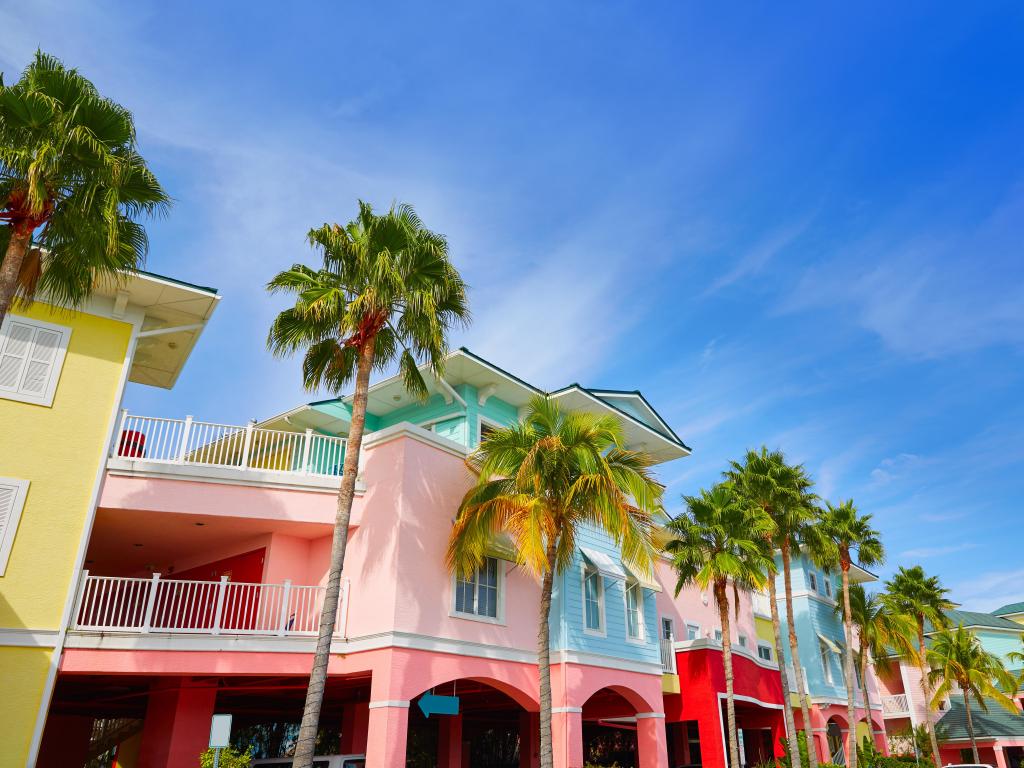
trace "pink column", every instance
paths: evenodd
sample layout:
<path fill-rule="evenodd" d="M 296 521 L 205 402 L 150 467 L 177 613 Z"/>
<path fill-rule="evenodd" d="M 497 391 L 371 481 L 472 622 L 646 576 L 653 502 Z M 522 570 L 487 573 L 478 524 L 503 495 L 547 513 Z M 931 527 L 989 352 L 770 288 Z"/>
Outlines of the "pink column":
<path fill-rule="evenodd" d="M 385 701 L 370 702 L 366 753 L 367 765 L 376 768 L 406 768 L 406 749 L 408 729 L 409 702 Z"/>
<path fill-rule="evenodd" d="M 342 754 L 365 754 L 367 746 L 367 734 L 369 713 L 368 702 L 353 702 L 344 705 L 343 709 L 341 727 L 340 750 Z"/>
<path fill-rule="evenodd" d="M 452 716 L 440 716 L 438 725 L 439 729 L 438 746 L 438 757 L 437 762 L 438 768 L 462 768 L 462 714 Z"/>
<path fill-rule="evenodd" d="M 552 715 L 552 737 L 553 759 L 555 768 L 582 768 L 583 764 L 582 723 L 582 708 L 576 707 L 563 707 L 555 709 Z"/>
<path fill-rule="evenodd" d="M 998 745 L 994 745 L 994 751 L 996 768 L 1008 768 L 1009 764 L 1006 758 L 1004 749 Z"/>
<path fill-rule="evenodd" d="M 519 764 L 521 768 L 538 768 L 539 764 L 539 714 L 534 712 L 523 712 L 520 716 L 520 759 Z"/>
<path fill-rule="evenodd" d="M 83 765 L 88 759 L 89 750 L 93 721 L 93 717 L 55 714 L 51 713 L 47 719 L 39 754 L 35 768 L 63 768 Z"/>
<path fill-rule="evenodd" d="M 637 713 L 637 744 L 639 768 L 667 768 L 668 764 L 667 746 L 664 713 Z"/>
<path fill-rule="evenodd" d="M 189 678 L 165 678 L 153 683 L 149 696 L 137 768 L 195 768 L 199 755 L 208 747 L 211 719 L 215 709 L 216 685 L 196 682 Z"/>

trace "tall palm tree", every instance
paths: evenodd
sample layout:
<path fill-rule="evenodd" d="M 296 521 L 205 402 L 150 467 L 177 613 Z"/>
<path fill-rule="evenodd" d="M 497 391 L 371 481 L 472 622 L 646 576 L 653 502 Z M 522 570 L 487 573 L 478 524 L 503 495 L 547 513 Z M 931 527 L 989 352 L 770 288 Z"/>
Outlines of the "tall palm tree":
<path fill-rule="evenodd" d="M 688 583 L 695 583 L 702 591 L 711 588 L 719 614 L 722 630 L 723 663 L 725 677 L 730 766 L 740 766 L 734 699 L 729 592 L 730 583 L 734 597 L 734 606 L 738 613 L 738 590 L 762 589 L 774 574 L 775 562 L 763 543 L 775 525 L 764 511 L 748 504 L 731 483 L 725 482 L 703 491 L 700 496 L 685 496 L 686 511 L 667 525 L 671 539 L 666 547 L 677 575 L 676 594 Z"/>
<path fill-rule="evenodd" d="M 891 613 L 878 593 L 867 593 L 862 584 L 851 584 L 849 591 L 850 619 L 856 630 L 858 645 L 856 657 L 860 669 L 865 708 L 870 715 L 870 694 L 866 684 L 868 664 L 873 660 L 876 671 L 884 669 L 891 654 L 895 653 L 900 657 L 913 656 L 914 623 L 907 616 Z M 847 614 L 844 600 L 836 605 L 836 613 L 845 621 Z"/>
<path fill-rule="evenodd" d="M 748 449 L 742 462 L 732 461 L 728 470 L 724 474 L 726 479 L 732 482 L 738 494 L 752 506 L 759 509 L 769 516 L 775 524 L 765 535 L 766 545 L 773 560 L 783 541 L 791 537 L 792 532 L 804 514 L 803 507 L 791 502 L 798 501 L 795 470 L 786 464 L 784 456 L 780 451 L 770 451 L 764 446 L 758 451 Z M 799 744 L 789 687 L 789 679 L 783 667 L 781 678 L 785 723 L 790 755 L 800 755 Z M 773 630 L 775 656 L 780 665 L 784 665 L 785 657 L 777 598 L 776 581 L 774 577 L 767 579 L 768 599 Z M 802 715 L 809 746 L 814 743 L 810 739 L 810 719 L 806 710 Z M 798 691 L 803 691 L 802 671 L 797 671 L 795 683 Z M 794 670 L 801 670 L 799 663 L 794 663 Z M 804 697 L 800 695 L 801 703 L 806 707 Z"/>
<path fill-rule="evenodd" d="M 850 594 L 849 572 L 855 557 L 860 566 L 874 566 L 884 560 L 884 551 L 879 532 L 871 527 L 871 514 L 860 515 L 851 500 L 845 500 L 837 506 L 827 502 L 819 518 L 816 534 L 828 546 L 825 552 L 834 553 L 841 575 L 844 632 L 845 638 L 844 661 L 844 675 L 847 692 L 848 722 L 847 752 L 849 768 L 856 768 L 857 755 L 854 660 L 854 641 Z M 866 693 L 866 678 L 861 679 Z M 868 721 L 870 726 L 870 712 L 868 711 Z"/>
<path fill-rule="evenodd" d="M 882 598 L 890 612 L 908 616 L 914 623 L 917 644 L 913 657 L 921 676 L 921 683 L 926 702 L 932 700 L 932 691 L 927 669 L 925 638 L 926 622 L 935 628 L 945 628 L 948 624 L 947 611 L 952 610 L 953 604 L 947 597 L 949 590 L 941 586 L 938 577 L 928 577 L 920 565 L 909 568 L 901 567 L 893 577 L 886 582 L 886 591 Z M 925 723 L 929 736 L 933 761 L 936 766 L 940 765 L 939 749 L 931 709 L 925 708 Z"/>
<path fill-rule="evenodd" d="M 268 347 L 280 357 L 303 351 L 303 383 L 308 390 L 325 388 L 337 394 L 354 378 L 354 393 L 333 535 L 329 573 L 304 711 L 295 751 L 294 768 L 310 768 L 312 760 L 340 591 L 340 584 L 366 414 L 370 373 L 397 363 L 407 390 L 425 399 L 429 389 L 418 367 L 422 359 L 435 377 L 442 376 L 449 329 L 469 319 L 464 282 L 449 259 L 446 239 L 426 229 L 410 205 L 393 206 L 384 215 L 375 214 L 370 205 L 360 201 L 358 217 L 345 227 L 326 224 L 309 232 L 308 242 L 322 254 L 323 266 L 318 270 L 299 264 L 276 275 L 267 285 L 269 292 L 294 294 L 296 303 L 276 316 L 268 335 Z"/>
<path fill-rule="evenodd" d="M 621 423 L 614 417 L 562 410 L 547 397 L 535 397 L 521 423 L 490 432 L 466 462 L 479 479 L 463 498 L 449 542 L 446 560 L 450 570 L 470 575 L 484 563 L 489 545 L 496 534 L 507 533 L 514 542 L 518 561 L 542 579 L 538 635 L 538 661 L 540 680 L 540 767 L 552 767 L 550 652 L 549 625 L 554 578 L 575 560 L 580 529 L 589 526 L 604 530 L 620 548 L 625 561 L 649 572 L 655 555 L 654 538 L 656 521 L 663 515 L 662 490 L 649 471 L 655 461 L 649 455 L 626 449 Z"/>
<path fill-rule="evenodd" d="M 1014 702 L 1006 692 L 1015 693 L 1017 680 L 1007 671 L 998 657 L 984 649 L 976 636 L 961 624 L 954 629 L 943 628 L 931 637 L 931 645 L 926 654 L 929 668 L 928 675 L 929 682 L 935 687 L 933 697 L 929 702 L 930 708 L 936 708 L 955 688 L 959 688 L 965 708 L 967 728 L 975 764 L 980 763 L 971 710 L 971 699 L 977 702 L 982 711 L 988 712 L 986 699 L 993 700 L 1011 712 L 1020 714 Z"/>
<path fill-rule="evenodd" d="M 5 87 L 0 77 L 0 271 L 0 324 L 16 300 L 28 305 L 40 291 L 55 303 L 77 306 L 90 296 L 98 278 L 117 279 L 141 266 L 148 248 L 146 231 L 135 219 L 165 211 L 170 200 L 138 152 L 133 116 L 127 109 L 101 96 L 93 84 L 74 69 L 65 68 L 58 59 L 38 51 L 17 82 Z"/>

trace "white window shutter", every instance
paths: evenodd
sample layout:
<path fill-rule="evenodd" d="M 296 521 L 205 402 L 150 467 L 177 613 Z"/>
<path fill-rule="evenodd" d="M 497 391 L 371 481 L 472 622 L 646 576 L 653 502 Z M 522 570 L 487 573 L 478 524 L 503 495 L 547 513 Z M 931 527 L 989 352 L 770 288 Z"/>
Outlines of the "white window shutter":
<path fill-rule="evenodd" d="M 0 576 L 4 575 L 27 495 L 29 481 L 20 479 L 0 477 Z"/>
<path fill-rule="evenodd" d="M 71 333 L 68 327 L 18 317 L 14 318 L 9 315 L 4 321 L 0 334 L 0 396 L 40 405 L 51 406 Z"/>

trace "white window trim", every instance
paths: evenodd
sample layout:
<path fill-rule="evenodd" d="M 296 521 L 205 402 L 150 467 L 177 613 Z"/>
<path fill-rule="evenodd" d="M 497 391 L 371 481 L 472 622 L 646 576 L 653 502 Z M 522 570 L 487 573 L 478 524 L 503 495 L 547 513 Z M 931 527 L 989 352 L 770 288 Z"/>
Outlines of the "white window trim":
<path fill-rule="evenodd" d="M 812 571 L 808 571 L 808 587 L 811 592 L 818 593 L 818 589 L 817 578 L 816 574 Z"/>
<path fill-rule="evenodd" d="M 698 640 L 701 639 L 701 628 L 698 623 L 686 622 L 685 626 L 687 631 L 686 634 L 686 639 L 690 640 L 689 636 L 691 628 L 695 634 L 694 640 Z"/>
<path fill-rule="evenodd" d="M 677 640 L 675 632 L 674 619 L 670 617 L 660 616 L 659 635 L 659 639 L 668 639 L 673 641 Z M 670 638 L 665 638 L 664 631 L 666 624 L 669 628 L 670 634 Z"/>
<path fill-rule="evenodd" d="M 832 596 L 832 586 L 830 578 L 826 575 L 823 579 L 824 592 L 825 596 L 831 598 Z"/>
<path fill-rule="evenodd" d="M 14 499 L 7 523 L 0 535 L 0 576 L 4 576 L 25 503 L 30 480 L 0 477 L 0 485 L 12 487 L 14 491 Z"/>
<path fill-rule="evenodd" d="M 757 646 L 758 654 L 758 658 L 763 661 L 767 661 L 769 662 L 774 661 L 774 654 L 772 648 L 768 643 L 758 642 Z M 761 650 L 763 649 L 768 651 L 768 656 L 767 658 L 761 655 Z"/>
<path fill-rule="evenodd" d="M 823 642 L 819 639 L 818 643 L 819 655 L 823 671 L 824 680 L 827 685 L 834 686 L 831 661 L 833 654 L 831 650 L 825 646 Z"/>
<path fill-rule="evenodd" d="M 623 597 L 625 624 L 625 634 L 627 642 L 635 644 L 647 644 L 644 610 L 644 598 L 643 585 L 634 580 L 628 580 L 623 583 Z M 628 614 L 629 610 L 628 597 L 628 590 L 635 587 L 639 591 L 638 610 L 638 625 L 639 635 L 635 637 L 629 634 L 629 625 Z"/>
<path fill-rule="evenodd" d="M 504 429 L 507 425 L 502 424 L 488 417 L 478 414 L 477 417 L 477 424 L 476 439 L 474 447 L 480 446 L 482 432 L 482 426 L 485 424 L 496 429 Z"/>
<path fill-rule="evenodd" d="M 449 617 L 459 619 L 503 626 L 506 624 L 505 619 L 505 570 L 504 561 L 498 558 L 488 557 L 497 561 L 497 599 L 496 616 L 492 617 L 458 611 L 455 607 L 456 603 L 456 595 L 458 587 L 458 578 L 455 573 L 451 578 L 451 593 Z"/>
<path fill-rule="evenodd" d="M 581 570 L 582 621 L 584 633 L 588 635 L 603 637 L 607 637 L 606 602 L 605 576 L 597 569 L 584 564 Z M 589 572 L 597 575 L 600 587 L 599 600 L 599 607 L 600 629 L 594 629 L 587 626 L 587 620 L 586 605 L 587 601 L 586 592 L 586 580 Z"/>
<path fill-rule="evenodd" d="M 72 330 L 70 327 L 47 322 L 22 316 L 8 314 L 0 326 L 0 342 L 4 339 L 11 322 L 17 322 L 49 330 L 60 334 L 60 341 L 56 347 L 46 390 L 42 395 L 35 395 L 6 391 L 0 392 L 0 399 L 4 399 L 49 407 L 52 407 L 56 389 L 61 375 Z"/>
<path fill-rule="evenodd" d="M 717 628 L 712 631 L 711 639 L 715 642 L 722 644 L 724 641 L 724 632 L 719 628 Z"/>
<path fill-rule="evenodd" d="M 748 638 L 746 634 L 740 633 L 738 636 L 738 643 L 739 647 L 744 648 L 748 648 Z"/>

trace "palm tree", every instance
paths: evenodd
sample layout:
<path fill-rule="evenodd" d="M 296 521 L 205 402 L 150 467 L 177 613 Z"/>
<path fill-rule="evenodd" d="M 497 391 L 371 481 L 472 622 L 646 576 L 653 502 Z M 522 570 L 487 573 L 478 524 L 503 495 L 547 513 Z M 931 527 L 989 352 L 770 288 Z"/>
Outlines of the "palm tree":
<path fill-rule="evenodd" d="M 763 589 L 774 573 L 775 563 L 764 544 L 775 524 L 764 511 L 747 503 L 731 483 L 725 482 L 703 491 L 700 496 L 683 497 L 688 509 L 666 526 L 673 537 L 666 546 L 677 575 L 676 596 L 686 583 L 694 582 L 701 590 L 712 589 L 722 628 L 723 663 L 725 676 L 730 766 L 740 766 L 734 702 L 729 593 L 730 582 L 734 593 L 734 607 L 738 611 L 738 590 Z"/>
<path fill-rule="evenodd" d="M 870 696 L 866 681 L 869 661 L 873 659 L 876 670 L 883 669 L 892 653 L 905 657 L 913 654 L 914 623 L 906 616 L 889 612 L 880 594 L 867 592 L 862 584 L 851 584 L 849 589 L 850 619 L 856 630 L 858 645 L 856 659 L 859 665 L 864 697 L 864 706 L 870 715 Z M 845 600 L 836 605 L 836 613 L 845 621 L 846 617 Z"/>
<path fill-rule="evenodd" d="M 58 59 L 38 51 L 15 85 L 5 86 L 0 78 L 0 271 L 0 324 L 15 301 L 29 304 L 40 291 L 55 303 L 77 307 L 91 294 L 98 278 L 118 279 L 139 267 L 148 250 L 147 234 L 136 218 L 166 211 L 169 199 L 137 150 L 134 121 L 129 110 L 101 96 L 93 84 L 74 69 L 65 68 Z"/>
<path fill-rule="evenodd" d="M 478 479 L 462 500 L 449 542 L 446 560 L 451 571 L 470 575 L 484 563 L 492 537 L 503 532 L 513 539 L 518 561 L 542 579 L 538 635 L 538 661 L 540 680 L 540 765 L 544 768 L 552 767 L 549 619 L 554 578 L 575 560 L 578 534 L 585 525 L 603 529 L 620 547 L 624 561 L 649 572 L 655 555 L 654 538 L 656 521 L 663 513 L 662 488 L 649 472 L 654 461 L 648 454 L 627 450 L 621 424 L 615 417 L 561 410 L 556 403 L 544 397 L 535 397 L 521 422 L 490 433 L 466 461 Z"/>
<path fill-rule="evenodd" d="M 854 644 L 852 615 L 850 603 L 850 591 L 849 572 L 855 556 L 861 566 L 874 566 L 884 560 L 884 551 L 879 532 L 871 527 L 871 514 L 860 515 L 851 500 L 847 500 L 836 506 L 828 502 L 819 519 L 815 534 L 828 546 L 818 551 L 827 557 L 838 563 L 841 579 L 845 642 L 844 657 L 844 675 L 847 692 L 848 722 L 847 754 L 849 768 L 856 768 L 857 753 L 854 675 Z M 866 693 L 866 678 L 861 679 Z M 870 711 L 867 718 L 870 725 Z"/>
<path fill-rule="evenodd" d="M 267 285 L 269 292 L 294 294 L 295 305 L 276 316 L 268 335 L 268 346 L 279 357 L 303 351 L 303 383 L 308 390 L 326 388 L 337 395 L 354 378 L 354 394 L 332 543 L 330 568 L 305 706 L 295 751 L 294 768 L 310 768 L 312 759 L 335 621 L 351 511 L 364 428 L 371 371 L 385 369 L 396 361 L 407 390 L 425 399 L 429 390 L 417 364 L 422 359 L 436 377 L 442 376 L 449 329 L 468 320 L 465 285 L 449 258 L 445 238 L 426 229 L 410 205 L 393 206 L 386 214 L 376 215 L 368 204 L 359 201 L 359 216 L 345 227 L 326 224 L 309 232 L 309 243 L 322 253 L 323 267 L 317 270 L 298 264 L 276 275 Z"/>
<path fill-rule="evenodd" d="M 783 453 L 776 451 L 770 452 L 763 445 L 760 451 L 748 450 L 742 462 L 732 461 L 724 477 L 732 482 L 737 492 L 751 505 L 761 510 L 771 518 L 775 525 L 766 535 L 766 544 L 773 559 L 783 540 L 789 538 L 799 521 L 793 517 L 802 518 L 804 507 L 790 502 L 798 499 L 795 495 L 795 470 L 786 464 Z M 783 668 L 781 678 L 785 722 L 790 755 L 800 755 L 799 744 L 790 694 L 788 676 Z M 767 580 L 768 599 L 773 630 L 775 655 L 781 666 L 785 658 L 777 599 L 776 581 L 774 577 Z M 805 711 L 803 717 L 809 745 L 814 744 L 810 739 L 810 719 Z M 802 672 L 797 671 L 795 681 L 799 691 L 803 691 Z M 794 663 L 794 670 L 800 670 L 799 664 Z M 800 696 L 801 703 L 806 707 L 804 697 Z"/>
<path fill-rule="evenodd" d="M 943 628 L 931 637 L 931 645 L 926 654 L 929 667 L 928 678 L 931 685 L 937 685 L 929 705 L 934 708 L 958 687 L 964 702 L 967 728 L 975 763 L 980 763 L 970 705 L 972 697 L 984 712 L 988 711 L 986 699 L 992 699 L 1009 711 L 1020 714 L 1014 702 L 1005 692 L 1015 693 L 1017 680 L 1006 669 L 998 657 L 984 649 L 976 636 L 960 624 L 955 629 Z"/>
<path fill-rule="evenodd" d="M 914 622 L 917 644 L 913 657 L 921 675 L 921 683 L 926 702 L 932 700 L 931 684 L 927 672 L 925 637 L 926 622 L 939 629 L 948 625 L 947 611 L 952 610 L 953 604 L 946 596 L 950 591 L 942 587 L 938 577 L 928 577 L 921 566 L 914 566 L 910 568 L 900 567 L 896 574 L 886 583 L 886 590 L 882 599 L 891 612 L 909 617 Z M 926 708 L 925 717 L 932 753 L 933 763 L 940 766 L 939 749 L 931 710 Z"/>

